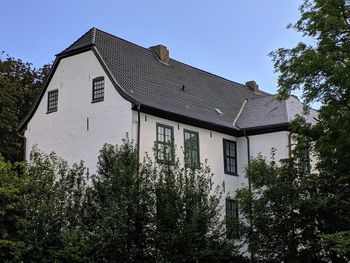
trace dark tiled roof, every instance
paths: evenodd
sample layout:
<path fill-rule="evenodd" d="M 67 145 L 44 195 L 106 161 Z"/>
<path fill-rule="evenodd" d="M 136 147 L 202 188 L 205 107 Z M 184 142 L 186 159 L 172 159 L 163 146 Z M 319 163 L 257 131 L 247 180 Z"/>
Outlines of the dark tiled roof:
<path fill-rule="evenodd" d="M 237 126 L 242 128 L 249 129 L 254 129 L 261 128 L 265 126 L 273 126 L 281 124 L 285 124 L 289 123 L 298 115 L 303 115 L 307 121 L 311 123 L 315 123 L 315 119 L 317 116 L 317 112 L 313 109 L 309 108 L 309 113 L 305 114 L 304 110 L 304 106 L 296 97 L 292 96 L 285 100 L 278 100 L 276 95 L 270 95 L 266 96 L 260 97 L 248 100 L 239 117 L 236 123 Z"/>
<path fill-rule="evenodd" d="M 173 59 L 171 59 L 169 65 L 160 62 L 152 50 L 139 46 L 94 28 L 86 33 L 72 45 L 60 54 L 64 54 L 85 46 L 90 44 L 94 44 L 116 80 L 125 92 L 143 105 L 214 124 L 234 129 L 233 122 L 241 107 L 246 98 L 251 99 L 259 96 L 243 85 L 190 66 Z M 218 114 L 215 108 L 219 109 L 224 114 Z M 181 90 L 184 85 L 184 91 Z"/>
<path fill-rule="evenodd" d="M 166 117 L 175 119 L 182 122 L 203 127 L 208 127 L 231 134 L 242 135 L 238 128 L 261 130 L 263 132 L 268 132 L 266 126 L 281 126 L 280 129 L 285 129 L 285 124 L 290 122 L 292 115 L 302 107 L 290 104 L 285 101 L 278 101 L 274 96 L 264 92 L 256 93 L 243 84 L 237 83 L 172 59 L 168 65 L 161 62 L 152 50 L 137 45 L 97 29 L 92 28 L 65 50 L 58 54 L 47 81 L 39 97 L 32 110 L 19 126 L 22 130 L 33 115 L 57 66 L 60 59 L 66 56 L 92 49 L 107 71 L 117 89 L 124 98 L 135 104 L 140 103 L 142 111 L 149 110 L 152 114 L 162 112 Z"/>
<path fill-rule="evenodd" d="M 275 95 L 270 95 L 256 98 L 248 100 L 239 117 L 236 123 L 238 127 L 247 128 L 252 128 L 264 126 L 269 125 L 274 125 L 288 122 L 288 116 L 286 106 L 286 101 L 278 101 Z"/>

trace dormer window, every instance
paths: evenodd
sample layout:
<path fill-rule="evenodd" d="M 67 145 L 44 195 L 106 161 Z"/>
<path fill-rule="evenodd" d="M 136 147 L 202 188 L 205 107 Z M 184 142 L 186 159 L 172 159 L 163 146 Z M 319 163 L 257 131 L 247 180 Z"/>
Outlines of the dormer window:
<path fill-rule="evenodd" d="M 92 96 L 92 102 L 96 102 L 103 101 L 104 99 L 104 77 L 98 77 L 94 79 L 93 78 Z"/>
<path fill-rule="evenodd" d="M 57 111 L 58 107 L 58 90 L 51 90 L 53 91 L 48 91 L 48 96 L 47 109 L 47 113 L 49 113 Z"/>

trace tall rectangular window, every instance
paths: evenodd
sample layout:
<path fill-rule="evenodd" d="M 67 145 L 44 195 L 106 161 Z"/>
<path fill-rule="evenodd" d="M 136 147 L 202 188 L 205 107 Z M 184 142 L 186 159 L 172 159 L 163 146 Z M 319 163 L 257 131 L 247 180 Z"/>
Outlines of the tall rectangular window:
<path fill-rule="evenodd" d="M 48 98 L 47 109 L 47 113 L 48 113 L 52 112 L 57 111 L 58 107 L 58 90 L 51 90 L 53 91 L 48 91 Z"/>
<path fill-rule="evenodd" d="M 223 141 L 224 159 L 224 170 L 225 174 L 236 175 L 237 175 L 237 169 L 236 142 L 224 139 Z"/>
<path fill-rule="evenodd" d="M 235 200 L 227 198 L 226 201 L 226 231 L 228 238 L 234 238 L 238 237 L 239 224 L 238 213 L 238 204 Z"/>
<path fill-rule="evenodd" d="M 157 161 L 160 162 L 174 162 L 174 154 L 173 135 L 173 127 L 165 125 L 159 124 L 157 124 Z"/>
<path fill-rule="evenodd" d="M 188 131 L 190 130 L 184 130 L 184 146 L 185 162 L 185 166 L 188 167 L 194 168 L 198 167 L 200 162 L 199 147 L 199 136 L 198 132 Z"/>
<path fill-rule="evenodd" d="M 92 100 L 93 102 L 102 101 L 104 100 L 104 77 L 98 77 L 94 79 L 93 80 L 93 85 L 92 96 Z"/>

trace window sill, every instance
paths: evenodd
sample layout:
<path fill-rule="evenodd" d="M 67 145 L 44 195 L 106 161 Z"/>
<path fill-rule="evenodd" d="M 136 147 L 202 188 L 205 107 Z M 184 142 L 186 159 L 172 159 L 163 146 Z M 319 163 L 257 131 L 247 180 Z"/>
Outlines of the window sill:
<path fill-rule="evenodd" d="M 49 113 L 57 112 L 57 109 L 53 110 L 51 110 L 46 112 L 46 114 L 51 114 Z"/>
<path fill-rule="evenodd" d="M 101 99 L 96 99 L 91 101 L 91 103 L 95 103 L 104 101 L 104 98 L 99 98 Z"/>
<path fill-rule="evenodd" d="M 238 177 L 239 176 L 238 173 L 232 173 L 224 172 L 225 175 L 237 176 Z"/>
<path fill-rule="evenodd" d="M 174 160 L 170 161 L 161 160 L 157 159 L 156 162 L 159 164 L 163 165 L 167 165 L 174 166 L 175 165 L 175 161 Z"/>

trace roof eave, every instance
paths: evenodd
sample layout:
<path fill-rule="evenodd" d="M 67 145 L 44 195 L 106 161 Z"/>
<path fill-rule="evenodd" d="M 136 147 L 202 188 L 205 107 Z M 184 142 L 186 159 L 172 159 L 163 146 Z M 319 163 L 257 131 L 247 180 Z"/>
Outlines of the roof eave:
<path fill-rule="evenodd" d="M 208 122 L 194 118 L 168 111 L 150 106 L 144 104 L 140 104 L 140 111 L 151 115 L 170 120 L 185 124 L 194 126 L 222 133 L 233 136 L 240 136 L 240 131 L 232 126 L 232 128 L 230 127 Z M 133 107 L 133 110 L 136 110 L 136 107 Z"/>
<path fill-rule="evenodd" d="M 288 122 L 285 122 L 281 123 L 271 124 L 267 125 L 259 126 L 245 128 L 241 128 L 246 132 L 246 135 L 256 135 L 270 133 L 282 131 L 290 131 L 290 123 Z"/>

